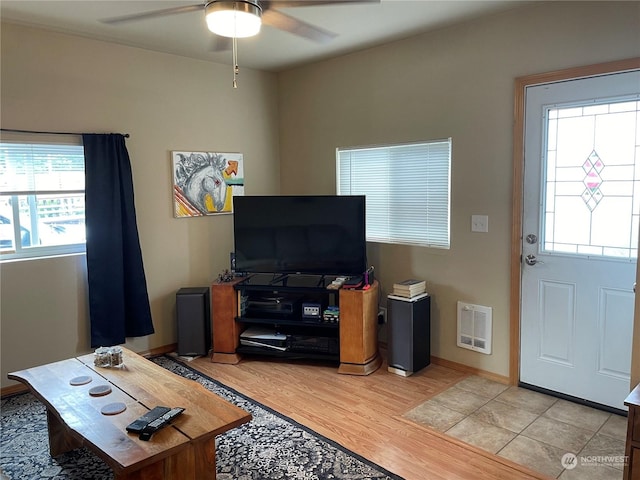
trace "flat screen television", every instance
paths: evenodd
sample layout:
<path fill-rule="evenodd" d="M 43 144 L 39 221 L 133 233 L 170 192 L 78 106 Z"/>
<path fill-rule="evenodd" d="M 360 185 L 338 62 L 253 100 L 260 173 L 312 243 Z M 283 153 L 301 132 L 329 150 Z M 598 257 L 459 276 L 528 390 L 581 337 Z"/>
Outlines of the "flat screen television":
<path fill-rule="evenodd" d="M 237 196 L 233 198 L 235 271 L 239 273 L 263 273 L 329 275 L 360 275 L 367 269 L 365 230 L 365 196 L 288 196 Z"/>

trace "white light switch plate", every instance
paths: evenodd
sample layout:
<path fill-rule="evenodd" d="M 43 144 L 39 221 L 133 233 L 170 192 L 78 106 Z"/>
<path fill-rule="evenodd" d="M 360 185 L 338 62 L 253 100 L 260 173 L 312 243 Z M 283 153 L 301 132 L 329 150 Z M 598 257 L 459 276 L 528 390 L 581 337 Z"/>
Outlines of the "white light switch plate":
<path fill-rule="evenodd" d="M 488 232 L 488 215 L 472 215 L 471 220 L 471 231 L 474 232 L 484 232 L 484 233 Z"/>

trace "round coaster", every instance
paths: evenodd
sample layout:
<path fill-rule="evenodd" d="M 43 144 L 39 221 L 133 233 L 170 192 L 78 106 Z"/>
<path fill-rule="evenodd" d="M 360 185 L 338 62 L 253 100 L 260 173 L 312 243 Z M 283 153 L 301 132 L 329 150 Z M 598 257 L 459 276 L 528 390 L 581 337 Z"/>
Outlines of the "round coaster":
<path fill-rule="evenodd" d="M 102 384 L 104 385 L 99 385 L 90 389 L 88 393 L 92 396 L 103 396 L 109 394 L 112 390 L 110 386 L 106 384 Z"/>
<path fill-rule="evenodd" d="M 69 382 L 71 386 L 76 386 L 83 385 L 91 382 L 92 380 L 93 379 L 89 376 L 80 376 L 72 378 Z"/>
<path fill-rule="evenodd" d="M 126 405 L 124 403 L 120 402 L 114 402 L 116 403 L 111 403 L 103 406 L 101 409 L 101 413 L 104 415 L 115 415 L 120 413 L 126 410 Z"/>

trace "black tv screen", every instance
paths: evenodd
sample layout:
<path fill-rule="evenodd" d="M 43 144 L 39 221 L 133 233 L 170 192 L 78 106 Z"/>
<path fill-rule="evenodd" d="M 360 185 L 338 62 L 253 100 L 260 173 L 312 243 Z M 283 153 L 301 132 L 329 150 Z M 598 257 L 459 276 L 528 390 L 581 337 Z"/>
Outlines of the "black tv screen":
<path fill-rule="evenodd" d="M 236 196 L 233 200 L 234 228 L 235 270 L 240 273 L 276 273 L 289 274 L 294 273 L 324 275 L 361 275 L 367 268 L 365 230 L 365 196 L 322 196 Z"/>

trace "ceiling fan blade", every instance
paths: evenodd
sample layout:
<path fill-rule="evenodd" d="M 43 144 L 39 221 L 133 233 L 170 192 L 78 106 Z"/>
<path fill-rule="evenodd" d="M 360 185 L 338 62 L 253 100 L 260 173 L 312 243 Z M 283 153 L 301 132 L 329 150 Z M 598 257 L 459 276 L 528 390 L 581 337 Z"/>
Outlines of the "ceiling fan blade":
<path fill-rule="evenodd" d="M 320 28 L 292 17 L 276 10 L 270 8 L 263 11 L 262 18 L 263 24 L 271 26 L 319 43 L 327 43 L 335 38 L 337 34 Z"/>
<path fill-rule="evenodd" d="M 196 11 L 204 9 L 204 3 L 199 4 L 175 7 L 152 11 L 135 14 L 121 16 L 102 19 L 100 22 L 108 24 L 116 24 L 152 18 Z"/>
<path fill-rule="evenodd" d="M 365 3 L 380 3 L 381 0 L 261 0 L 259 2 L 263 10 L 270 8 L 275 8 L 277 9 L 293 7 L 308 6 L 337 5 L 342 4 Z"/>

